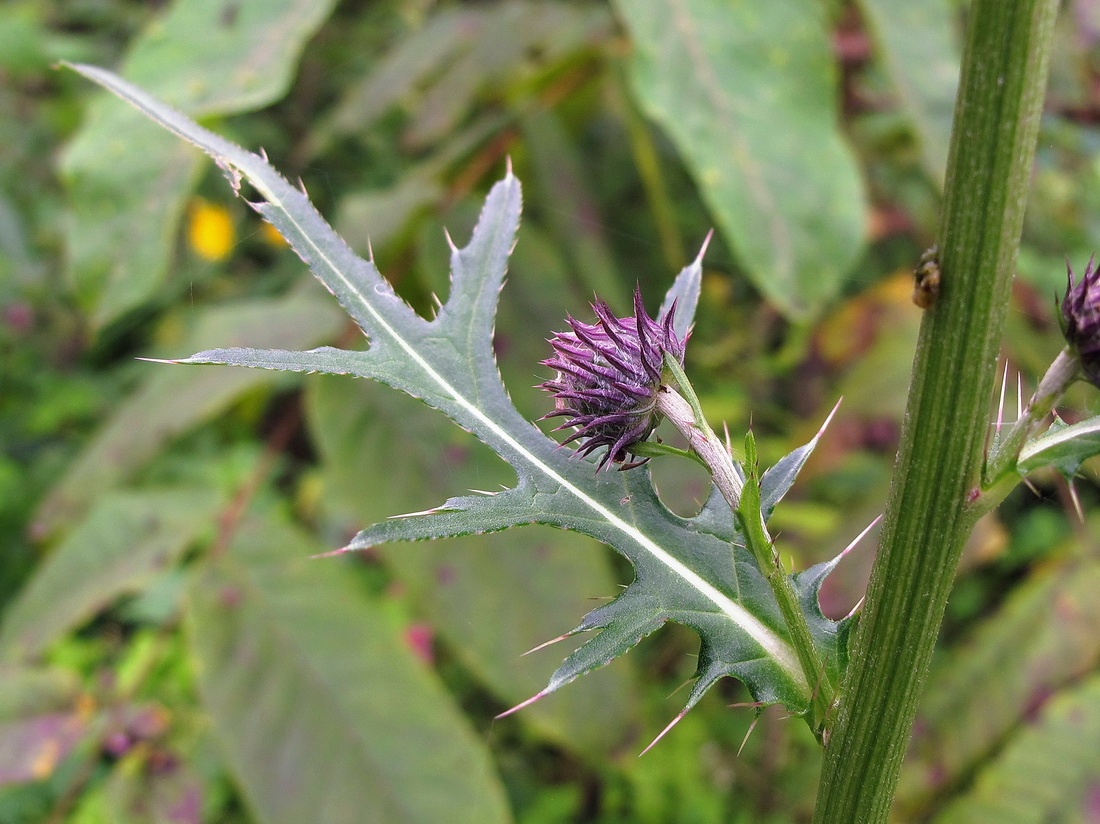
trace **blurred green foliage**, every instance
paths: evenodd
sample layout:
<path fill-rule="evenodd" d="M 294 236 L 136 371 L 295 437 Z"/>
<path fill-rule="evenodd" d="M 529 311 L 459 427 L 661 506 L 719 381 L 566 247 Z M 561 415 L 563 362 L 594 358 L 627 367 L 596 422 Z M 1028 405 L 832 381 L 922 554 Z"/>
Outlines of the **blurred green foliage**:
<path fill-rule="evenodd" d="M 323 0 L 11 0 L 0 7 L 0 604 L 0 822 L 516 821 L 521 822 L 793 822 L 809 820 L 819 757 L 805 727 L 767 711 L 757 723 L 737 684 L 723 684 L 642 759 L 635 756 L 679 708 L 666 698 L 693 672 L 694 635 L 670 626 L 617 662 L 503 722 L 491 717 L 541 688 L 557 653 L 519 654 L 573 627 L 591 598 L 609 597 L 632 573 L 590 540 L 534 528 L 457 542 L 393 547 L 352 559 L 309 560 L 376 519 L 437 504 L 456 489 L 508 483 L 506 467 L 443 419 L 377 385 L 243 370 L 174 368 L 135 361 L 230 344 L 297 348 L 355 341 L 357 334 L 298 262 L 190 148 L 136 119 L 72 74 L 50 70 L 60 58 L 114 67 L 297 176 L 333 223 L 424 312 L 447 287 L 445 234 L 466 238 L 485 189 L 510 157 L 528 200 L 496 333 L 502 372 L 519 408 L 535 419 L 547 409 L 535 389 L 547 336 L 597 292 L 621 310 L 635 282 L 656 296 L 716 225 L 688 366 L 710 416 L 739 433 L 752 423 L 766 461 L 805 439 L 840 394 L 847 400 L 790 502 L 775 513 L 782 546 L 799 568 L 831 556 L 883 508 L 919 314 L 906 273 L 934 237 L 958 56 L 959 3 L 803 1 L 796 26 L 773 3 L 647 2 Z M 1096 811 L 1097 552 L 1100 546 L 1096 465 L 1087 463 L 1072 487 L 1042 472 L 974 533 L 898 798 L 901 821 L 1095 821 Z M 1067 254 L 1078 266 L 1100 243 L 1100 4 L 1075 0 L 1063 12 L 1007 339 L 1009 408 L 1061 346 L 1052 306 Z M 693 467 L 655 462 L 654 476 L 672 506 L 687 513 L 706 496 L 705 477 Z M 846 560 L 825 594 L 826 612 L 842 616 L 861 596 L 872 549 Z M 1067 421 L 1100 411 L 1095 390 L 1080 386 L 1065 402 Z"/>

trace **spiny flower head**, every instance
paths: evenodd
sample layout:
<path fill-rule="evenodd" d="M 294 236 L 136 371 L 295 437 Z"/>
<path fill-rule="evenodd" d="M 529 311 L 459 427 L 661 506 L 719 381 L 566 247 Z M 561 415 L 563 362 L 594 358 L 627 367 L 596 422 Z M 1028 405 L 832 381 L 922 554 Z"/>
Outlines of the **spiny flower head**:
<path fill-rule="evenodd" d="M 562 443 L 584 439 L 577 452 L 584 456 L 604 445 L 608 449 L 597 465 L 597 471 L 610 463 L 624 464 L 622 470 L 645 462 L 625 463 L 632 446 L 647 439 L 659 421 L 656 404 L 663 378 L 665 353 L 669 354 L 682 365 L 687 337 L 679 338 L 673 327 L 675 305 L 661 318 L 653 321 L 644 309 L 639 288 L 635 288 L 633 316 L 617 318 L 605 302 L 598 299 L 592 305 L 597 321 L 590 325 L 567 316 L 569 331 L 558 333 L 549 341 L 554 349 L 554 356 L 541 362 L 557 371 L 555 378 L 539 386 L 555 395 L 555 410 L 542 419 L 563 416 L 567 420 L 553 431 L 574 427 L 576 431 Z"/>
<path fill-rule="evenodd" d="M 1062 331 L 1067 341 L 1077 354 L 1084 375 L 1094 385 L 1100 388 L 1100 271 L 1095 266 L 1095 256 L 1089 260 L 1081 280 L 1075 283 L 1073 272 L 1067 261 L 1067 292 L 1060 306 Z"/>

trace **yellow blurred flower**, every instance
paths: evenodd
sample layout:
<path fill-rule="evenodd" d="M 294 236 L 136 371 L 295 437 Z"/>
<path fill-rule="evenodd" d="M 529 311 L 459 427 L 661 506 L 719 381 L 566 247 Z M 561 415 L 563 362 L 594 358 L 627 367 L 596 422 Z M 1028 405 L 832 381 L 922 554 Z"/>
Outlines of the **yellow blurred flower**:
<path fill-rule="evenodd" d="M 201 198 L 195 198 L 189 208 L 188 241 L 191 248 L 196 254 L 207 261 L 218 262 L 227 258 L 236 242 L 236 232 L 229 211 L 223 206 L 211 203 Z"/>
<path fill-rule="evenodd" d="M 265 221 L 261 227 L 260 235 L 264 242 L 273 247 L 278 248 L 285 247 L 289 245 L 285 238 L 281 235 L 275 227 Z"/>

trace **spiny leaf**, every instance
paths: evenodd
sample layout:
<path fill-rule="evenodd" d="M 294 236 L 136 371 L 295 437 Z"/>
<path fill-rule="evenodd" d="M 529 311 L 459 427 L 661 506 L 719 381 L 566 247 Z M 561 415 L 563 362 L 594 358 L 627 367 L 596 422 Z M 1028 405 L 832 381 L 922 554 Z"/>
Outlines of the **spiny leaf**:
<path fill-rule="evenodd" d="M 591 462 L 579 461 L 517 412 L 499 376 L 492 348 L 494 316 L 520 217 L 520 184 L 510 171 L 490 192 L 470 242 L 463 249 L 451 244 L 451 292 L 433 320 L 421 318 L 396 295 L 371 262 L 357 257 L 319 215 L 303 192 L 288 183 L 261 157 L 225 141 L 106 71 L 91 67 L 73 67 L 211 155 L 237 188 L 244 177 L 262 198 L 252 205 L 280 231 L 371 340 L 368 351 L 348 351 L 325 347 L 308 351 L 220 349 L 201 352 L 178 363 L 212 363 L 358 376 L 378 380 L 426 402 L 484 441 L 515 469 L 517 484 L 501 493 L 458 496 L 431 510 L 392 519 L 364 530 L 347 548 L 356 549 L 386 541 L 452 537 L 538 522 L 581 532 L 612 545 L 633 563 L 637 579 L 614 600 L 590 613 L 569 635 L 599 630 L 556 671 L 541 696 L 618 656 L 670 619 L 694 628 L 701 636 L 699 682 L 689 701 L 690 707 L 715 680 L 728 674 L 744 680 L 759 703 L 784 703 L 793 714 L 806 712 L 813 688 L 801 671 L 772 592 L 751 557 L 710 518 L 679 518 L 660 502 L 646 470 L 595 473 Z M 676 328 L 689 327 L 695 304 L 701 262 L 698 258 L 681 272 L 671 292 L 678 297 Z M 835 646 L 842 633 L 817 613 L 818 636 L 833 640 L 821 651 L 832 662 L 842 658 Z M 778 500 L 794 480 L 794 472 L 784 470 L 775 476 L 772 498 Z M 791 460 L 797 469 L 808 451 Z"/>
<path fill-rule="evenodd" d="M 1046 465 L 1051 465 L 1068 478 L 1072 478 L 1084 461 L 1100 453 L 1100 415 L 1071 425 L 1057 419 L 1047 432 L 1025 444 L 1020 454 L 1017 467 L 1022 475 Z"/>

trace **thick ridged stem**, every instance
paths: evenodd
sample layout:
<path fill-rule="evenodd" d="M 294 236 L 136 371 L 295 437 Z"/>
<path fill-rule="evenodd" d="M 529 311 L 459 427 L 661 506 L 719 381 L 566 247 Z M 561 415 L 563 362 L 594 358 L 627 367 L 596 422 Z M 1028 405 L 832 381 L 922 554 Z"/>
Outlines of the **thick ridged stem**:
<path fill-rule="evenodd" d="M 968 13 L 968 33 L 948 167 L 939 244 L 942 287 L 922 323 L 904 426 L 879 551 L 826 750 L 815 818 L 816 824 L 879 824 L 886 822 L 923 685 L 962 547 L 975 519 L 967 502 L 977 494 L 995 379 L 995 370 L 1018 246 L 1043 97 L 1057 0 L 973 0 Z"/>

